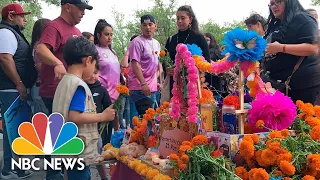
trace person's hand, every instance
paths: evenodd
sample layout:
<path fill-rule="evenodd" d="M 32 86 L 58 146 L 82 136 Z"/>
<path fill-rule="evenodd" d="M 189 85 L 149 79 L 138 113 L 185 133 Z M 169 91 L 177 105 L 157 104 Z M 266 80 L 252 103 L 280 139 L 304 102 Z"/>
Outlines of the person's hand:
<path fill-rule="evenodd" d="M 174 75 L 174 71 L 175 65 L 172 66 L 166 69 L 168 70 L 166 71 L 167 73 L 167 75 L 172 76 Z"/>
<path fill-rule="evenodd" d="M 275 54 L 279 52 L 282 52 L 283 46 L 285 45 L 283 45 L 276 41 L 277 42 L 269 43 L 267 44 L 266 53 L 266 55 L 270 55 Z"/>
<path fill-rule="evenodd" d="M 161 90 L 162 87 L 160 83 L 157 83 L 157 89 L 160 90 Z"/>
<path fill-rule="evenodd" d="M 150 94 L 150 89 L 148 85 L 148 84 L 145 83 L 145 84 L 141 86 L 142 90 L 142 92 L 145 96 L 149 96 L 151 93 Z"/>
<path fill-rule="evenodd" d="M 54 67 L 55 79 L 61 80 L 64 75 L 66 74 L 66 70 L 63 64 L 61 63 L 62 64 L 58 64 Z"/>
<path fill-rule="evenodd" d="M 110 121 L 114 120 L 116 114 L 116 110 L 114 109 L 113 108 L 113 104 L 111 105 L 102 112 L 103 113 L 105 118 L 104 120 L 106 121 Z"/>
<path fill-rule="evenodd" d="M 21 81 L 16 87 L 19 93 L 20 97 L 21 100 L 25 100 L 26 99 L 28 94 L 27 95 L 27 90 L 23 83 Z"/>

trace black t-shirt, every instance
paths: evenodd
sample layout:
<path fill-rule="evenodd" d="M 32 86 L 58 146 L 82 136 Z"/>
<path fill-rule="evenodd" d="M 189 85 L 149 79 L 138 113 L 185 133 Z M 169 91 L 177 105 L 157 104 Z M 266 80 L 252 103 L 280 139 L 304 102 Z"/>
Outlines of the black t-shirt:
<path fill-rule="evenodd" d="M 290 23 L 286 27 L 281 25 L 281 24 L 270 33 L 267 38 L 272 42 L 278 41 L 279 43 L 286 44 L 295 44 L 308 43 L 312 44 L 318 41 L 318 27 L 316 22 L 309 13 L 302 12 L 295 15 Z M 292 90 L 299 89 L 303 89 L 315 86 L 320 84 L 320 63 L 319 54 L 305 57 L 302 63 L 298 69 L 294 74 L 291 79 L 290 86 Z M 288 54 L 282 53 L 277 53 L 274 57 L 270 58 L 266 58 L 264 65 L 265 70 L 270 72 L 270 77 L 274 80 L 280 80 L 284 83 L 292 73 L 293 69 L 300 57 Z"/>
<path fill-rule="evenodd" d="M 176 34 L 171 37 L 169 37 L 166 43 L 165 47 L 169 53 L 170 57 L 173 62 L 175 62 L 176 48 L 176 47 L 179 43 L 190 44 L 195 44 L 201 48 L 203 57 L 208 61 L 210 62 L 210 59 L 209 48 L 206 40 L 202 34 L 198 34 L 193 31 L 189 29 L 185 31 L 180 31 Z M 171 90 L 173 87 L 173 77 L 171 77 L 170 80 L 170 94 L 172 97 Z M 167 68 L 166 66 L 165 69 Z"/>
<path fill-rule="evenodd" d="M 176 47 L 179 43 L 190 44 L 195 44 L 201 48 L 203 55 L 203 56 L 207 61 L 211 61 L 210 60 L 209 48 L 206 40 L 202 34 L 198 34 L 193 31 L 188 29 L 189 30 L 184 31 L 180 31 L 167 40 L 165 47 L 168 51 L 171 59 L 174 63 L 175 59 L 176 51 Z"/>

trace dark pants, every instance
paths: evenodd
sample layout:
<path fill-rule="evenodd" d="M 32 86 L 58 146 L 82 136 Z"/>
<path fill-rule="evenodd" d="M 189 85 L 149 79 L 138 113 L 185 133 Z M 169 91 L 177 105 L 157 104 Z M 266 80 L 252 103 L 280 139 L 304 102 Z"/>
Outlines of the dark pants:
<path fill-rule="evenodd" d="M 115 122 L 112 121 L 108 122 L 108 123 L 101 134 L 101 137 L 103 145 L 105 145 L 109 143 L 110 143 L 112 134 L 113 127 L 113 123 Z"/>
<path fill-rule="evenodd" d="M 294 90 L 289 90 L 288 95 L 292 100 L 295 104 L 297 100 L 300 100 L 304 102 L 305 103 L 317 104 L 316 100 L 319 95 L 320 89 L 320 85 L 318 85 L 316 86 L 304 89 Z"/>
<path fill-rule="evenodd" d="M 11 158 L 13 158 L 13 154 L 10 143 L 9 142 L 6 126 L 6 119 L 4 115 L 4 114 L 11 105 L 19 95 L 19 93 L 17 92 L 0 92 L 0 106 L 2 119 L 3 137 L 3 153 L 4 151 L 3 159 L 3 163 L 4 163 L 2 171 L 4 172 L 8 172 L 12 171 L 11 168 Z M 19 173 L 24 172 L 22 171 L 17 169 L 18 174 Z"/>
<path fill-rule="evenodd" d="M 46 174 L 46 179 L 55 179 L 59 177 L 60 175 L 60 171 L 58 171 L 54 170 L 49 167 Z M 49 98 L 46 98 L 42 97 L 42 99 L 45 105 L 48 110 L 49 115 L 52 114 L 52 109 L 53 99 Z M 45 159 L 50 160 L 51 156 L 45 156 Z"/>

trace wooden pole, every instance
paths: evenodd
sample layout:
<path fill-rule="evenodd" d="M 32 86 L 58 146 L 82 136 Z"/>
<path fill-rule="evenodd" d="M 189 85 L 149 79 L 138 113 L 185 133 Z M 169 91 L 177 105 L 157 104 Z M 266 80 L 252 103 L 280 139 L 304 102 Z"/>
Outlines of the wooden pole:
<path fill-rule="evenodd" d="M 244 107 L 244 73 L 241 69 L 240 67 L 239 70 L 239 80 L 238 89 L 239 93 L 240 109 L 238 121 L 238 126 L 239 134 L 244 134 L 244 112 L 245 114 Z"/>

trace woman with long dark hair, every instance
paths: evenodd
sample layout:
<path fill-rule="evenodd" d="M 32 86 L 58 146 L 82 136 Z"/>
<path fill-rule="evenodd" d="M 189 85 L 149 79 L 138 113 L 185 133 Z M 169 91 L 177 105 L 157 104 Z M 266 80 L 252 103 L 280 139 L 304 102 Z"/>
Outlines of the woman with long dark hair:
<path fill-rule="evenodd" d="M 100 19 L 97 24 L 94 31 L 94 42 L 99 53 L 100 59 L 100 74 L 99 79 L 102 84 L 108 91 L 110 95 L 112 102 L 113 102 L 117 99 L 119 95 L 117 91 L 116 90 L 116 86 L 120 84 L 120 64 L 118 60 L 118 58 L 115 52 L 111 47 L 113 38 L 113 29 L 111 25 L 104 20 Z"/>
<path fill-rule="evenodd" d="M 34 59 L 36 69 L 38 73 L 38 78 L 35 85 L 33 86 L 31 90 L 31 94 L 33 101 L 33 103 L 31 107 L 33 113 L 41 112 L 46 114 L 49 115 L 48 112 L 48 111 L 42 99 L 39 95 L 40 79 L 41 62 L 38 56 L 36 55 L 35 50 L 42 33 L 45 26 L 51 21 L 48 19 L 40 19 L 35 22 L 32 33 L 31 46 L 32 48 L 33 46 L 33 61 Z"/>
<path fill-rule="evenodd" d="M 270 12 L 268 20 L 268 26 L 265 37 L 269 43 L 266 50 L 266 55 L 264 64 L 265 72 L 269 75 L 269 79 L 276 84 L 288 82 L 289 83 L 288 96 L 291 97 L 294 102 L 297 100 L 301 100 L 305 102 L 314 103 L 317 95 L 320 89 L 320 63 L 318 53 L 318 28 L 316 20 L 311 15 L 306 12 L 298 0 L 270 0 L 269 8 Z"/>
<path fill-rule="evenodd" d="M 221 95 L 223 95 L 227 93 L 226 86 L 226 82 L 225 78 L 222 77 L 224 76 L 218 75 L 206 74 L 205 78 L 209 88 L 210 89 L 214 92 L 215 98 L 217 100 L 219 100 Z M 221 54 L 220 48 L 214 36 L 210 33 L 204 33 L 204 36 L 208 44 L 209 48 L 210 58 L 212 61 L 216 61 L 222 59 L 223 57 Z"/>
<path fill-rule="evenodd" d="M 179 7 L 176 13 L 176 21 L 178 29 L 178 33 L 168 38 L 165 47 L 170 56 L 171 60 L 175 63 L 176 47 L 177 45 L 181 43 L 188 44 L 195 44 L 199 46 L 202 50 L 203 55 L 206 60 L 209 61 L 211 60 L 209 52 L 208 45 L 203 35 L 200 33 L 199 28 L 199 24 L 194 12 L 193 13 L 192 7 L 188 5 L 184 5 L 184 6 Z M 170 76 L 170 94 L 173 87 L 173 68 L 175 67 L 165 67 L 167 76 Z"/>

